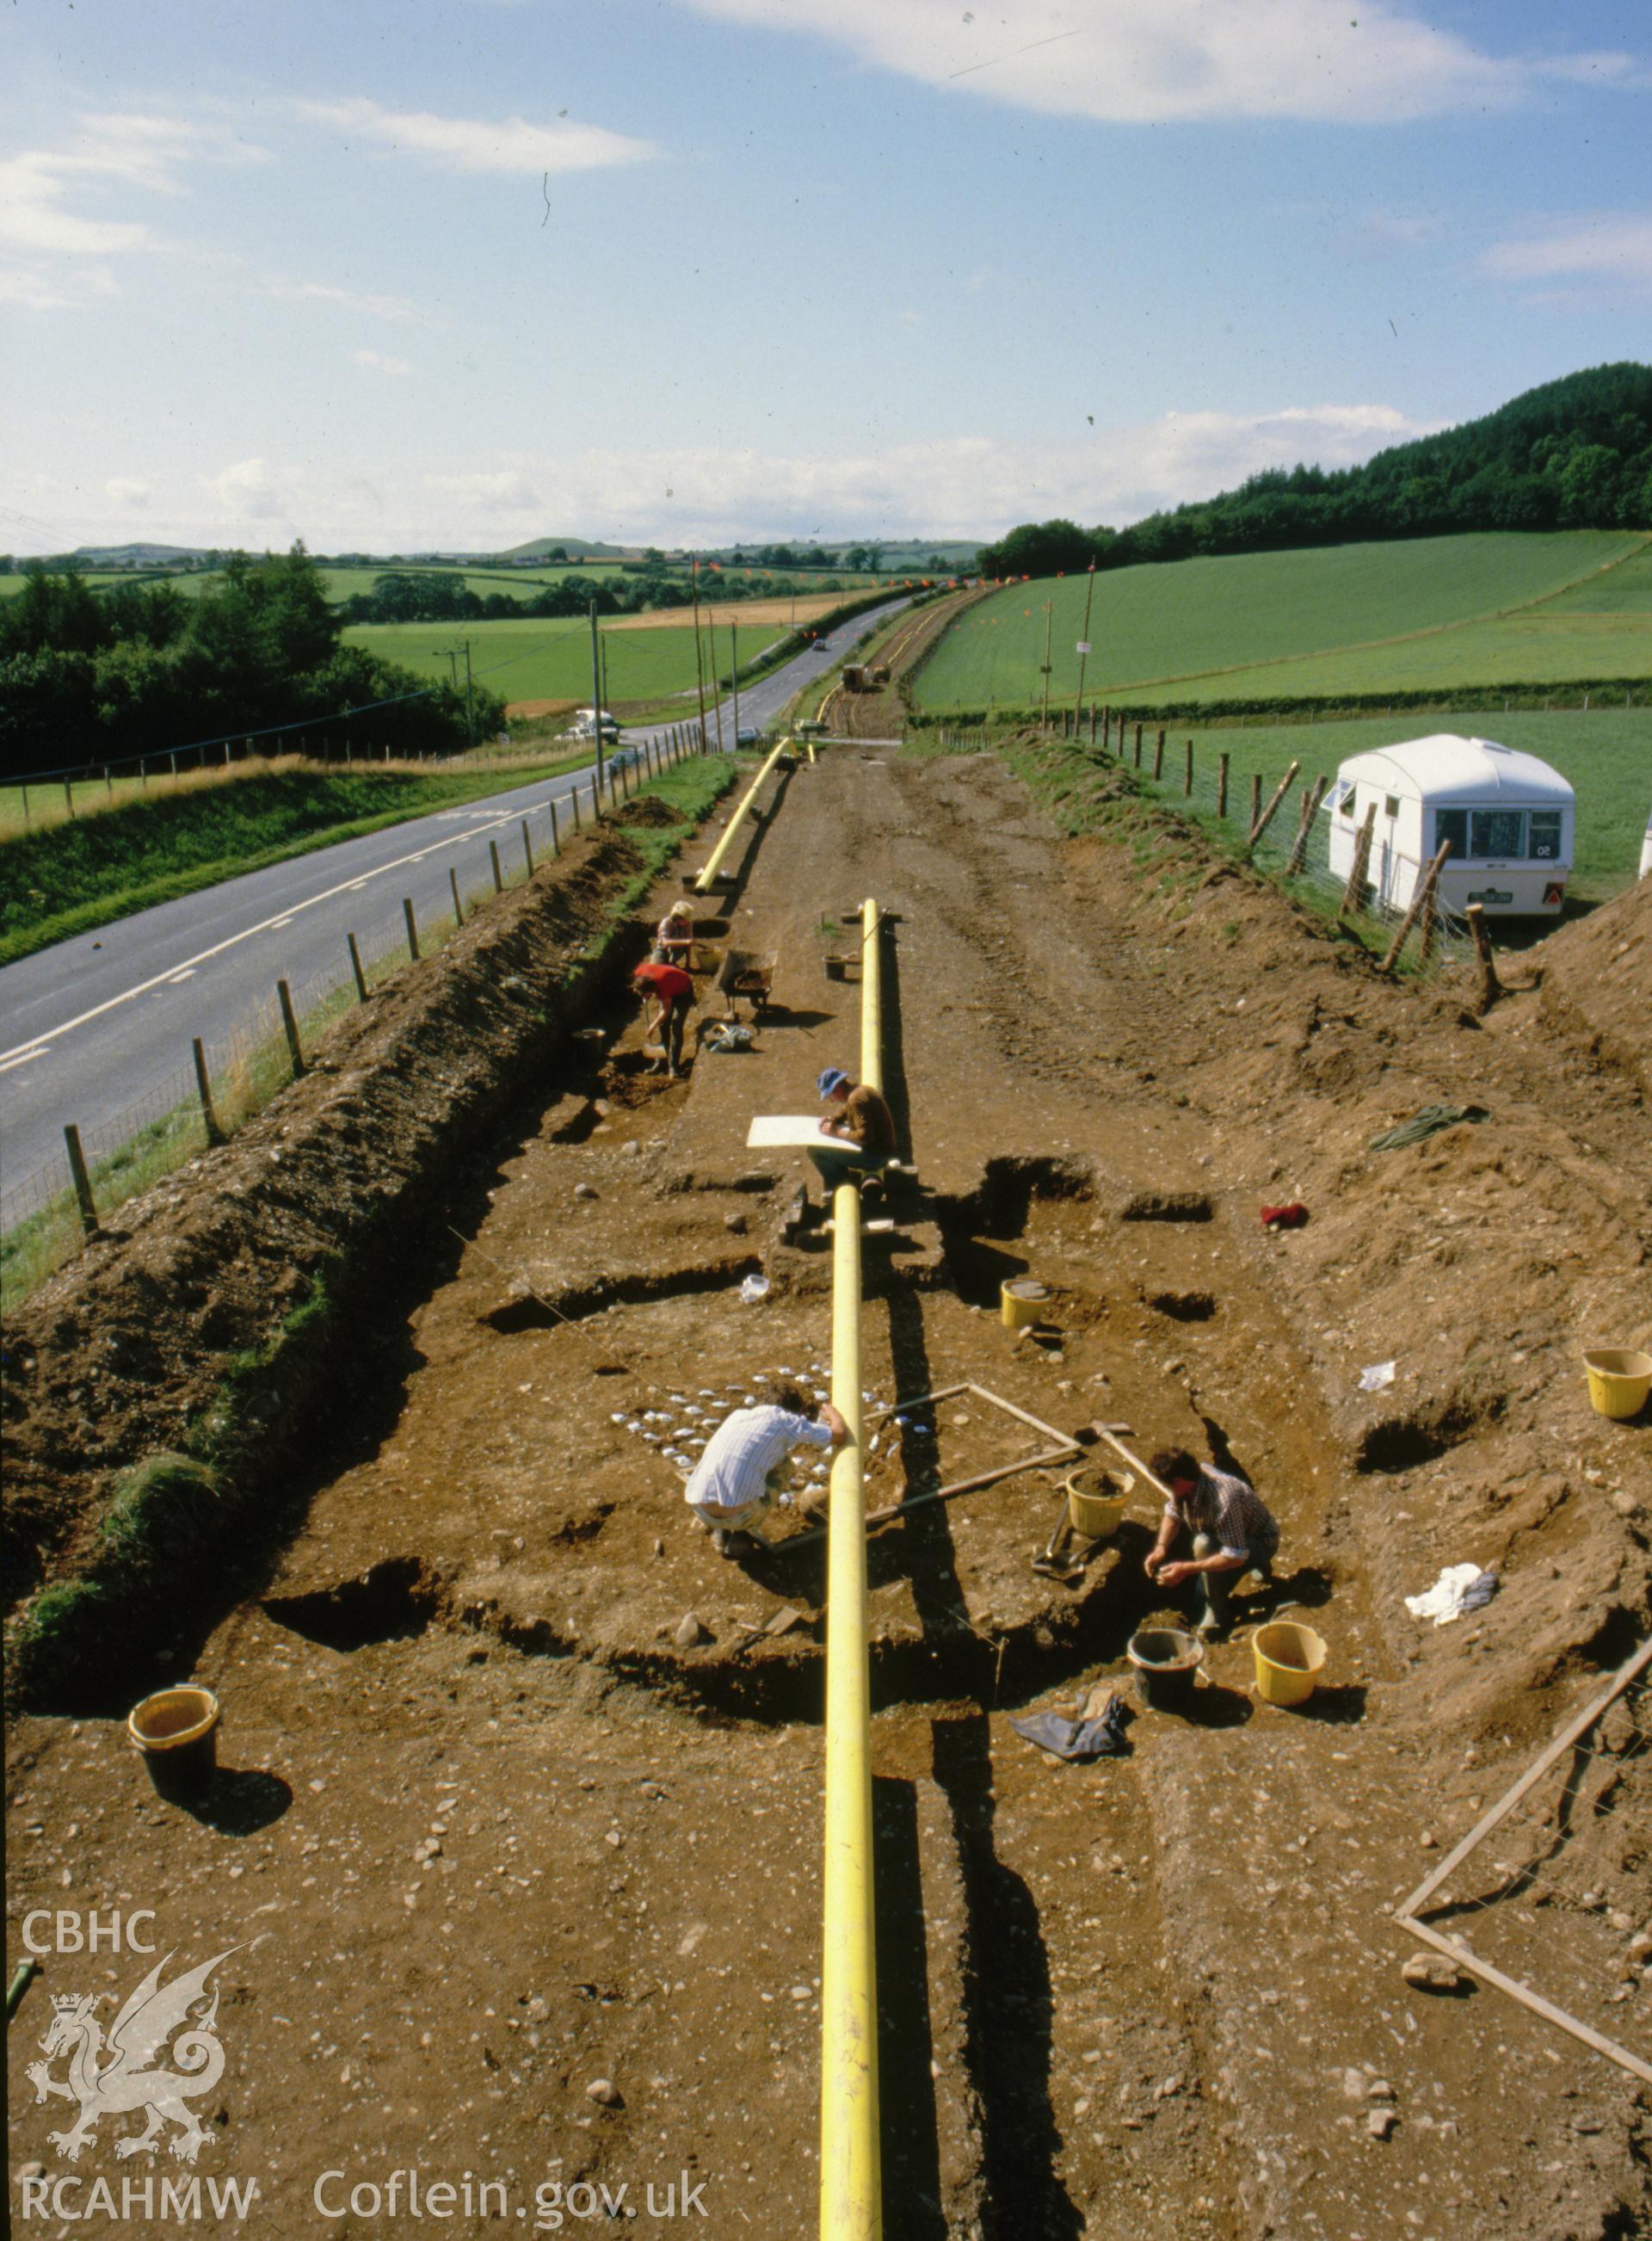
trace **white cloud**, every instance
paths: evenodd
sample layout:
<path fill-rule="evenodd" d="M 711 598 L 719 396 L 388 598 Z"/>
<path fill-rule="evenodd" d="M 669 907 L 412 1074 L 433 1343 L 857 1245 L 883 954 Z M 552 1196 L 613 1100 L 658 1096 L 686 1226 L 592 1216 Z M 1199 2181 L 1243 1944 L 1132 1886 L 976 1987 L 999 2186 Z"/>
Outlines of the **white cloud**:
<path fill-rule="evenodd" d="M 217 504 L 217 517 L 224 527 L 234 528 L 246 523 L 280 523 L 291 527 L 296 492 L 292 476 L 271 470 L 263 458 L 252 457 L 229 465 L 215 476 L 200 478 Z"/>
<path fill-rule="evenodd" d="M 1602 214 L 1573 221 L 1554 221 L 1523 236 L 1497 243 L 1484 253 L 1484 267 L 1497 277 L 1518 281 L 1575 278 L 1642 285 L 1652 282 L 1652 214 Z"/>
<path fill-rule="evenodd" d="M 652 158 L 657 152 L 650 144 L 595 126 L 561 122 L 534 124 L 516 117 L 496 122 L 440 117 L 428 112 L 394 112 L 365 97 L 334 102 L 301 102 L 296 105 L 301 117 L 396 151 L 410 151 L 460 171 L 539 175 L 634 163 Z"/>
<path fill-rule="evenodd" d="M 104 485 L 105 493 L 114 505 L 121 509 L 141 510 L 146 507 L 153 498 L 154 491 L 151 482 L 137 478 L 110 478 Z"/>
<path fill-rule="evenodd" d="M 0 300 L 30 311 L 80 309 L 117 292 L 114 276 L 106 265 L 88 264 L 72 265 L 57 262 L 50 268 L 25 265 L 0 268 Z"/>
<path fill-rule="evenodd" d="M 700 13 L 735 23 L 833 38 L 866 61 L 931 84 L 1053 114 L 1135 124 L 1212 117 L 1286 117 L 1385 122 L 1518 100 L 1530 84 L 1534 65 L 1495 57 L 1382 0 L 1006 0 L 971 11 L 949 0 L 686 0 Z"/>
<path fill-rule="evenodd" d="M 324 283 L 271 278 L 264 284 L 264 292 L 278 300 L 317 303 L 387 321 L 402 322 L 413 320 L 420 317 L 418 307 L 408 298 L 384 293 L 359 292 Z"/>
<path fill-rule="evenodd" d="M 124 212 L 135 193 L 175 197 L 185 191 L 180 173 L 193 161 L 247 162 L 265 160 L 267 152 L 219 126 L 126 112 L 100 112 L 80 116 L 75 135 L 64 149 L 24 151 L 0 163 L 0 240 L 25 251 L 56 258 L 112 257 L 167 248 L 144 220 L 69 208 L 70 199 L 104 197 L 118 191 Z"/>
<path fill-rule="evenodd" d="M 388 356 L 371 349 L 363 348 L 355 350 L 351 354 L 353 364 L 365 370 L 398 378 L 411 376 L 412 370 L 410 361 L 398 357 Z"/>
<path fill-rule="evenodd" d="M 347 473 L 251 456 L 200 479 L 156 484 L 143 509 L 149 534 L 181 543 L 283 546 L 301 534 L 313 551 L 486 550 L 555 532 L 671 545 L 823 534 L 975 538 L 996 535 L 1015 522 L 1057 514 L 1120 525 L 1156 508 L 1211 495 L 1262 469 L 1308 461 L 1331 467 L 1358 464 L 1379 449 L 1430 431 L 1391 405 L 1361 404 L 1287 407 L 1268 414 L 1176 413 L 1057 442 L 1013 442 L 966 435 L 833 456 L 739 450 L 587 452 L 558 456 L 510 454 L 416 478 L 361 463 Z M 35 550 L 104 540 L 140 484 L 137 476 L 105 485 L 104 507 L 89 514 L 85 491 L 67 485 L 17 488 L 40 525 Z"/>

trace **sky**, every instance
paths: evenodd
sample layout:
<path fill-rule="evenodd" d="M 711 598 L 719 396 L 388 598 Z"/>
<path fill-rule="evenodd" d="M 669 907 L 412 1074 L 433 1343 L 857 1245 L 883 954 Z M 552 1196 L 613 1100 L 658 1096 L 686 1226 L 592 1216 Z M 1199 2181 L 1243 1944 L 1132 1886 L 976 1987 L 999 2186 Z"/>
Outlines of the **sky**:
<path fill-rule="evenodd" d="M 1342 466 L 1586 365 L 1652 355 L 1652 9 L 1633 0 L 12 0 L 0 33 L 0 547 L 22 554 L 132 540 L 337 552 L 491 551 L 548 534 L 673 545 L 784 538 L 977 538 L 1052 514 L 1116 525 L 1298 459 Z"/>

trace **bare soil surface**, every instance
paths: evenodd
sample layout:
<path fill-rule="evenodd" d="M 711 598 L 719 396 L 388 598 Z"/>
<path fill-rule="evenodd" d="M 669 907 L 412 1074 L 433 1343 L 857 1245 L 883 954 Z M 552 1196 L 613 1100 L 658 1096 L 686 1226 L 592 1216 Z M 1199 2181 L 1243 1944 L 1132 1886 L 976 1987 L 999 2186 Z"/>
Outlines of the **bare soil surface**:
<path fill-rule="evenodd" d="M 706 2232 L 790 2238 L 816 2221 L 822 1562 L 802 1462 L 770 1557 L 720 1560 L 685 1507 L 679 1464 L 726 1408 L 790 1374 L 826 1388 L 831 1255 L 818 1226 L 790 1231 L 803 1159 L 745 1148 L 752 1114 L 813 1112 L 819 1067 L 858 1065 L 859 990 L 825 976 L 822 921 L 885 906 L 885 1079 L 916 1178 L 892 1178 L 866 1253 L 862 1378 L 871 1407 L 969 1381 L 1024 1415 L 966 1393 L 885 1422 L 867 1469 L 873 1506 L 982 1471 L 1107 1420 L 1143 1452 L 1179 1442 L 1254 1478 L 1284 1531 L 1275 1588 L 1243 1596 L 1186 1716 L 1134 1706 L 1128 1756 L 1067 1766 L 1020 1737 L 1010 1718 L 1129 1683 L 1128 1636 L 1183 1615 L 1140 1571 L 1158 1519 L 1140 1487 L 1120 1532 L 1070 1583 L 1033 1571 L 1061 1503 L 1059 1468 L 910 1510 L 870 1542 L 886 2233 L 1231 2241 L 1619 2241 L 1651 2230 L 1644 2088 L 1493 1988 L 1414 1989 L 1392 1910 L 1648 1630 L 1652 1418 L 1614 1424 L 1590 1410 L 1577 1352 L 1652 1332 L 1642 1040 L 1652 888 L 1528 953 L 1531 982 L 1477 1020 L 1460 989 L 1393 987 L 1244 873 L 1156 859 L 1153 838 L 1066 841 L 1000 762 L 846 750 L 783 777 L 699 952 L 705 1005 L 724 947 L 775 953 L 773 1002 L 746 1052 L 701 1051 L 683 1084 L 657 1078 L 624 1008 L 467 1059 L 514 1068 L 512 1115 L 481 1150 L 408 1161 L 383 1294 L 358 1294 L 364 1355 L 345 1410 L 314 1435 L 278 1422 L 287 1496 L 218 1599 L 181 1588 L 171 1662 L 223 1700 L 219 1778 L 193 1811 L 155 1798 L 110 1703 L 17 1717 L 9 1743 L 10 1962 L 28 1910 L 149 1906 L 176 1969 L 223 1951 L 224 2074 L 197 2169 L 257 2176 L 268 2232 L 422 2231 L 312 2206 L 318 2176 L 503 2183 L 509 2224 L 534 2231 L 536 2188 L 624 2185 L 646 2231 L 645 2187 L 703 2184 Z M 244 1196 L 155 1207 L 40 1304 L 19 1448 L 34 1473 L 27 1546 L 46 1569 L 83 1542 L 117 1461 L 177 1442 L 282 1269 L 267 1155 L 281 1151 L 298 1258 L 371 1180 L 321 1159 L 341 1074 L 304 1085 L 231 1149 Z M 1495 1844 L 1455 1883 L 1477 1947 L 1609 2036 L 1652 2059 L 1649 1708 L 1636 1696 L 1541 1801 L 1542 1869 L 1508 1888 Z M 1259 1702 L 1248 1633 L 1266 1610 L 1307 1621 L 1330 1647 L 1323 1684 L 1301 1711 Z M 12 2030 L 32 2057 L 57 1991 L 129 1992 L 146 1963 L 111 1953 L 52 1956 Z M 96 1393 L 99 1307 L 118 1298 L 154 1348 L 146 1392 Z M 438 1062 L 387 1040 L 355 1094 L 406 1081 L 409 1141 L 445 1094 Z M 1403 1603 L 1465 1560 L 1499 1575 L 1488 1607 L 1436 1629 Z M 22 2063 L 12 2062 L 12 2164 L 62 2170 Z M 1371 1137 L 1439 1101 L 1488 1114 L 1387 1153 Z M 1052 1288 L 1043 1328 L 1004 1328 L 999 1288 L 1025 1273 Z M 141 2175 L 108 2118 L 76 2172 Z M 1264 1231 L 1262 1204 L 1304 1203 L 1306 1228 Z"/>

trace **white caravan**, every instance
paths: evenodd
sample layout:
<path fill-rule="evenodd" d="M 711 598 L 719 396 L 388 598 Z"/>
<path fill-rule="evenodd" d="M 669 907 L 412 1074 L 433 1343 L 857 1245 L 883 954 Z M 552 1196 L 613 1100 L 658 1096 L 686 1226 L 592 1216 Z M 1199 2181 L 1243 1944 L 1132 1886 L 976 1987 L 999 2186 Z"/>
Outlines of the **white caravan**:
<path fill-rule="evenodd" d="M 1394 911 L 1407 907 L 1421 873 L 1444 840 L 1452 842 L 1439 880 L 1441 903 L 1457 913 L 1469 902 L 1480 902 L 1488 915 L 1543 915 L 1560 912 L 1574 855 L 1575 793 L 1568 780 L 1539 758 L 1488 739 L 1437 734 L 1354 755 L 1343 762 L 1324 802 L 1330 818 L 1329 871 L 1345 880 L 1353 867 L 1356 837 L 1374 804 L 1375 813 L 1367 877 L 1377 900 Z"/>

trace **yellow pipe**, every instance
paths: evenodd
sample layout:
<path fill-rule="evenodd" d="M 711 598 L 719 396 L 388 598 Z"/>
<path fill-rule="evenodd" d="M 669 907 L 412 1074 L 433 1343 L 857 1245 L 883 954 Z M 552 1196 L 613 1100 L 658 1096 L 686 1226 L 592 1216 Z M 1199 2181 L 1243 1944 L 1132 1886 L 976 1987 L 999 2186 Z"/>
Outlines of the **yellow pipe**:
<path fill-rule="evenodd" d="M 833 1193 L 833 1401 L 848 1426 L 848 1438 L 834 1455 L 830 1483 L 826 1660 L 820 2226 L 821 2241 L 880 2241 L 881 2231 L 867 1600 L 859 1343 L 861 1203 L 859 1185 L 845 1181 Z M 868 900 L 862 914 L 871 954 L 863 971 L 861 1078 L 880 1087 L 880 996 L 875 954 L 878 906 Z"/>
<path fill-rule="evenodd" d="M 784 736 L 769 754 L 735 812 L 723 837 L 695 882 L 695 893 L 708 893 L 715 880 L 724 858 L 759 792 L 780 755 L 791 748 L 793 741 Z"/>
<path fill-rule="evenodd" d="M 861 1080 L 881 1095 L 884 1088 L 881 1060 L 881 996 L 879 906 L 870 898 L 863 903 L 861 955 L 862 1005 L 861 1011 Z"/>

